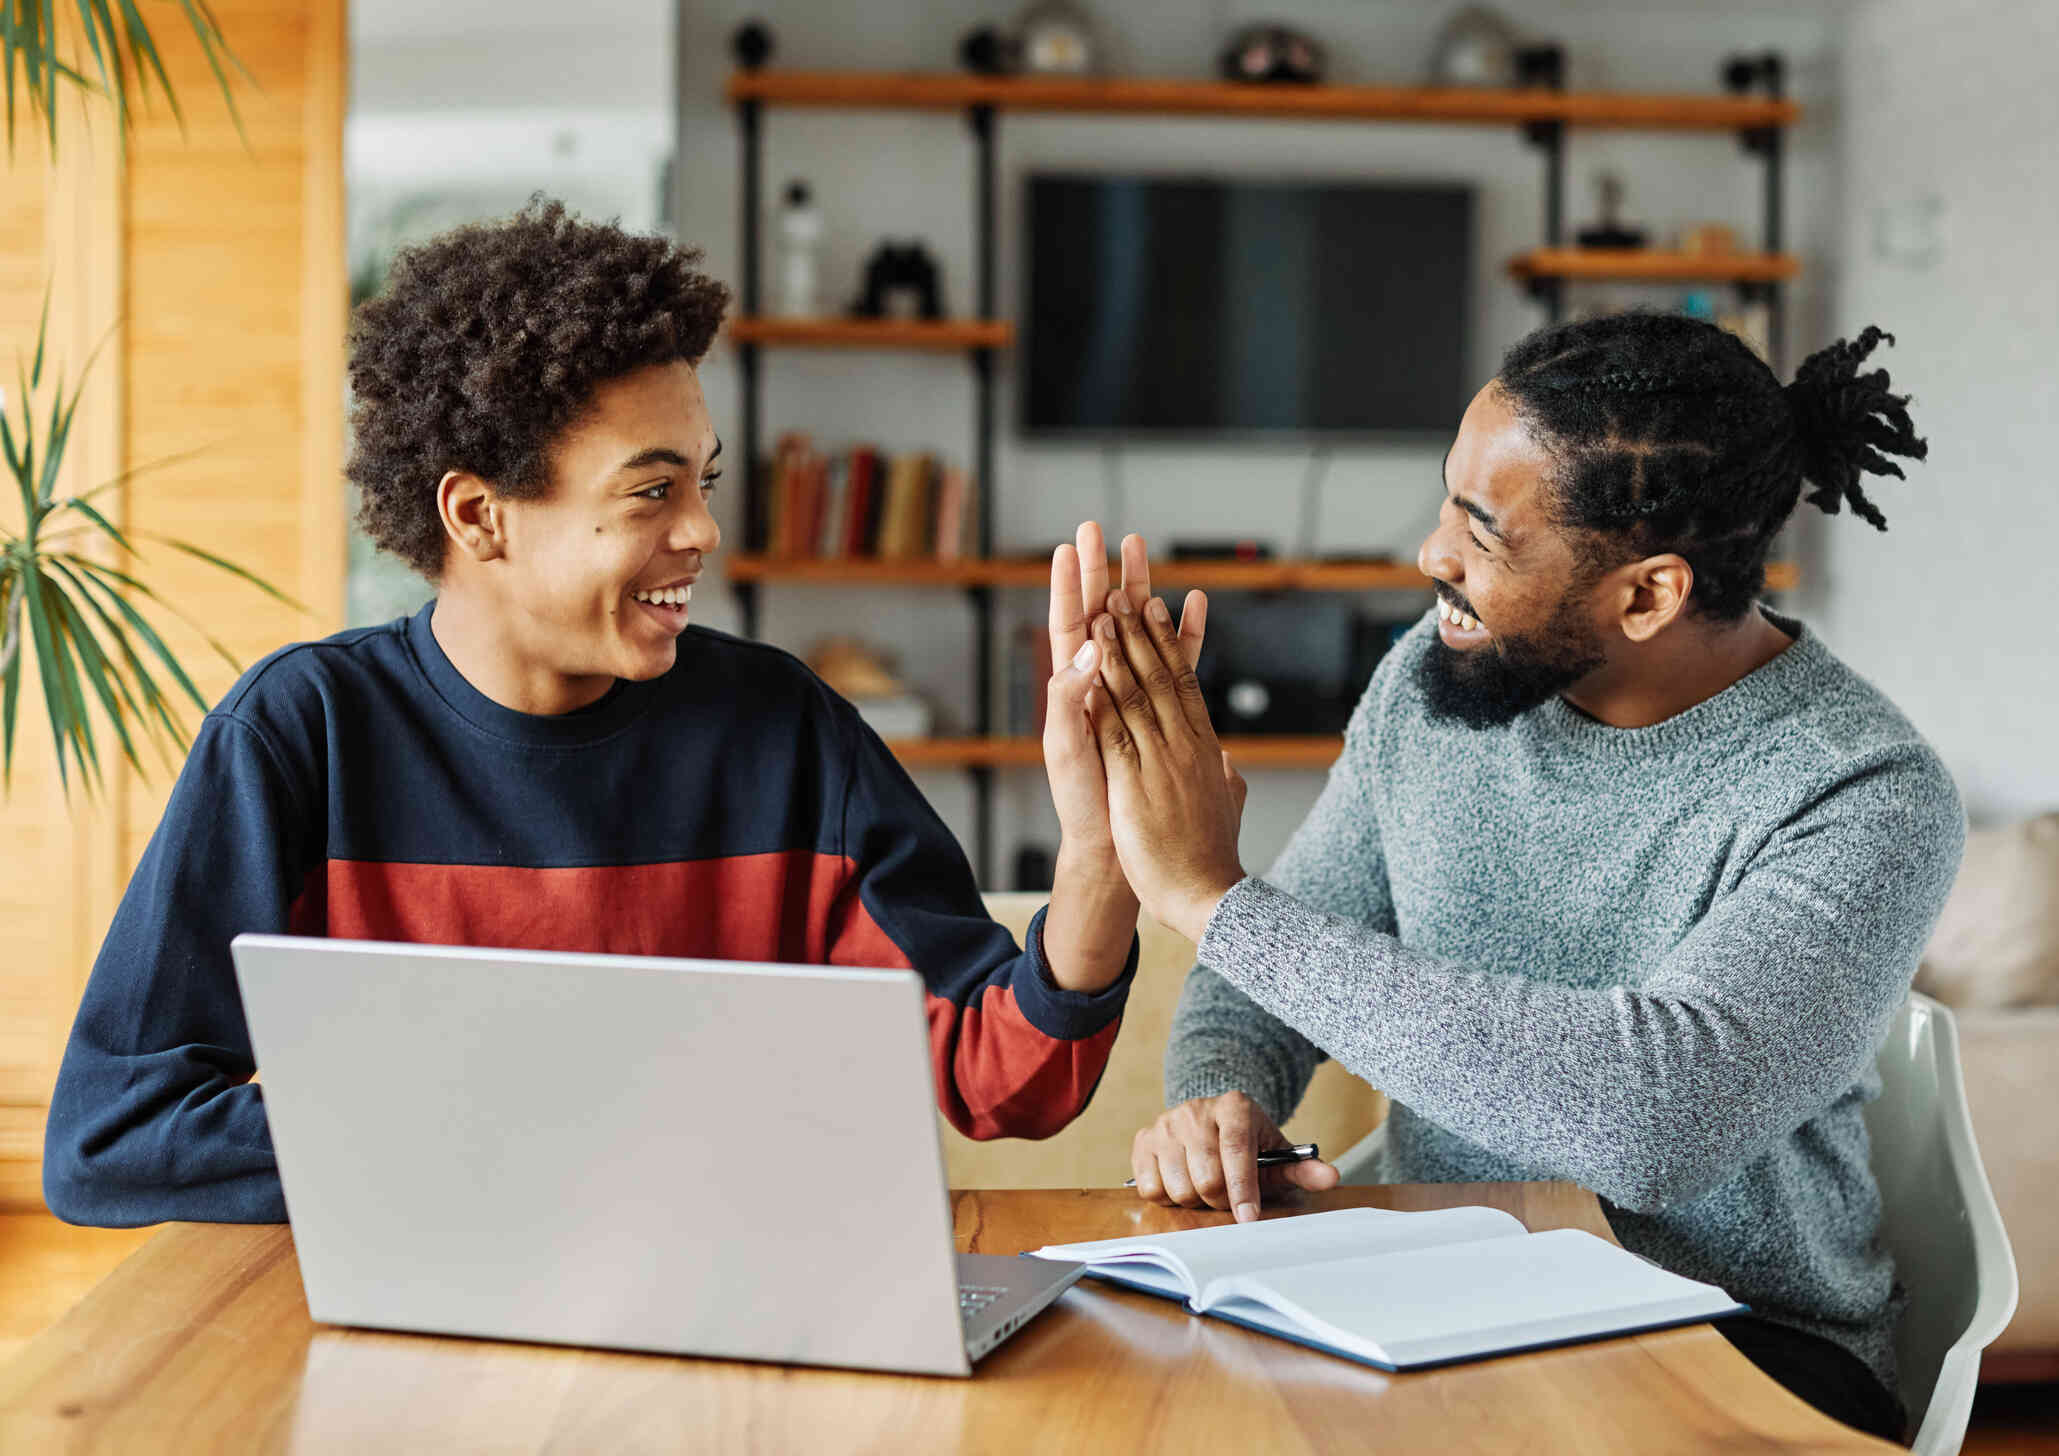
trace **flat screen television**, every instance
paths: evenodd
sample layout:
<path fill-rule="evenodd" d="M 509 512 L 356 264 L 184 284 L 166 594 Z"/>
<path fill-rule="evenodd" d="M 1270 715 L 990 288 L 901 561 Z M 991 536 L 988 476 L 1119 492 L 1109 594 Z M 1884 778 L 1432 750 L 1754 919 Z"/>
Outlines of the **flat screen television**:
<path fill-rule="evenodd" d="M 1474 249 L 1474 191 L 1465 185 L 1281 182 L 1037 173 L 1028 178 L 1021 427 L 1026 435 L 1377 435 L 1450 433 L 1471 394 L 1466 362 Z"/>

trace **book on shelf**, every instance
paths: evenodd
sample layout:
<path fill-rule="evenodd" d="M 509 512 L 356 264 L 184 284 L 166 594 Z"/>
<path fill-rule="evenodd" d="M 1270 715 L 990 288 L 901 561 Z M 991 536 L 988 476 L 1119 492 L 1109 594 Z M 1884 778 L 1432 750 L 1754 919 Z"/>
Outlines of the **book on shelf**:
<path fill-rule="evenodd" d="M 1511 1214 L 1482 1206 L 1415 1213 L 1349 1209 L 1176 1232 L 1043 1247 L 1027 1256 L 1085 1262 L 1088 1276 L 1187 1304 L 1187 1309 L 1386 1370 L 1409 1370 L 1714 1319 L 1747 1310 L 1718 1287 L 1676 1275 L 1606 1240 L 1571 1228 L 1531 1233 Z"/>
<path fill-rule="evenodd" d="M 806 432 L 790 431 L 780 435 L 770 464 L 761 474 L 756 511 L 766 555 L 785 560 L 863 558 L 902 561 L 959 561 L 978 536 L 979 500 L 965 471 L 920 451 L 888 456 L 864 443 L 830 456 L 818 450 Z"/>

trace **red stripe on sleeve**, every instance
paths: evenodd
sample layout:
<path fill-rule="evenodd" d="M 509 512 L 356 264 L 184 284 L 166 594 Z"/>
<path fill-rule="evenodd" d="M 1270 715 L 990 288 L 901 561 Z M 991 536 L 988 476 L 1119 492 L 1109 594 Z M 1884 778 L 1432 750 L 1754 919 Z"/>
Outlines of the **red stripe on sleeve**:
<path fill-rule="evenodd" d="M 939 1109 L 953 1126 L 968 1137 L 983 1140 L 1004 1137 L 1043 1138 L 1062 1130 L 1084 1108 L 1103 1071 L 1119 1027 L 1119 1018 L 1087 1039 L 1067 1040 L 1046 1035 L 1025 1019 L 1008 985 L 978 987 L 964 1007 L 932 991 L 926 999 L 933 1073 Z M 908 957 L 867 912 L 852 883 L 834 924 L 831 952 L 835 964 L 886 968 L 911 966 Z"/>

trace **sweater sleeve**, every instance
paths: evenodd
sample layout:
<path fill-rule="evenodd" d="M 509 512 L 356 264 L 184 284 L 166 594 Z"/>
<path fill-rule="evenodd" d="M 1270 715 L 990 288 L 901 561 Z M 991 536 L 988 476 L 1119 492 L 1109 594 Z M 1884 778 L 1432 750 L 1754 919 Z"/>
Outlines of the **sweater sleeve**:
<path fill-rule="evenodd" d="M 1208 964 L 1204 946 L 1204 963 L 1192 967 L 1175 1014 L 1164 1063 L 1166 1105 L 1243 1090 L 1280 1124 L 1293 1114 L 1325 1052 L 1288 1022 L 1270 1013 Z M 1381 680 L 1377 677 L 1352 715 L 1344 751 L 1333 766 L 1318 800 L 1265 878 L 1304 905 L 1392 935 L 1395 918 L 1374 812 L 1371 738 Z"/>
<path fill-rule="evenodd" d="M 831 929 L 831 960 L 840 964 L 915 969 L 926 983 L 930 1046 L 938 1107 L 954 1127 L 973 1139 L 1050 1137 L 1084 1110 L 1106 1066 L 1135 972 L 1139 950 L 1134 935 L 1122 974 L 1109 986 L 1093 994 L 1060 988 L 1045 961 L 1041 931 L 1048 905 L 1032 920 L 1024 949 L 985 911 L 971 868 L 956 841 L 882 741 L 845 707 L 849 755 L 842 829 L 844 858 L 853 867 Z"/>
<path fill-rule="evenodd" d="M 308 825 L 277 759 L 255 727 L 217 710 L 203 721 L 158 827 L 129 883 L 90 976 L 61 1065 L 46 1126 L 43 1181 L 46 1203 L 61 1219 L 82 1225 L 135 1226 L 165 1221 L 284 1222 L 286 1214 L 252 1051 L 228 947 L 238 932 L 284 932 L 310 865 Z"/>
<path fill-rule="evenodd" d="M 1317 1046 L 1434 1123 L 1495 1152 L 1577 1181 L 1624 1209 L 1651 1213 L 1706 1192 L 1843 1095 L 1866 1074 L 1908 989 L 1917 960 L 1958 868 L 1965 821 L 1949 777 L 1928 751 L 1897 750 L 1853 767 L 1781 820 L 1687 936 L 1627 985 L 1587 989 L 1550 978 L 1482 973 L 1412 949 L 1356 918 L 1330 913 L 1265 880 L 1247 877 L 1218 905 L 1203 936 L 1202 954 L 1260 1007 L 1302 1029 Z"/>

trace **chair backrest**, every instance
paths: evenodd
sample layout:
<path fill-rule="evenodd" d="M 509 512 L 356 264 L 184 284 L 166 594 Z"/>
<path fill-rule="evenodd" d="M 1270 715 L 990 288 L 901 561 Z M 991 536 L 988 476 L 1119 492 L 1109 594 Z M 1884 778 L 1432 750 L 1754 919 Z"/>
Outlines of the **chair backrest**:
<path fill-rule="evenodd" d="M 1881 1235 L 1909 1297 L 1896 1344 L 1903 1398 L 1916 1432 L 1912 1447 L 1921 1456 L 1942 1456 L 1960 1449 L 1977 1382 L 1981 1350 L 2002 1332 L 2016 1308 L 2017 1272 L 2006 1235 L 1980 1159 L 1964 1094 L 1955 1024 L 1948 1009 L 1921 993 L 1912 993 L 1895 1020 L 1877 1063 L 1883 1094 L 1866 1108 L 1872 1162 L 1883 1204 Z"/>

